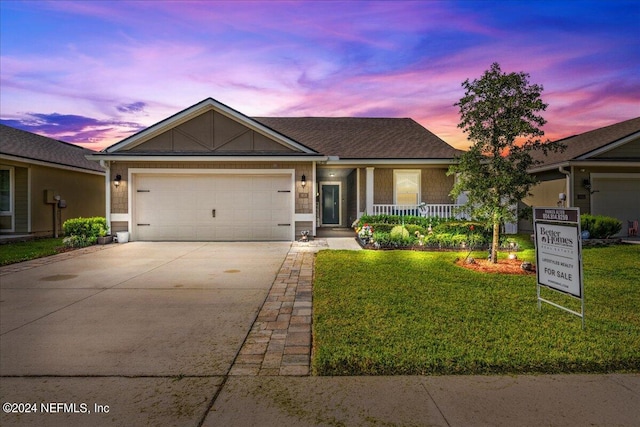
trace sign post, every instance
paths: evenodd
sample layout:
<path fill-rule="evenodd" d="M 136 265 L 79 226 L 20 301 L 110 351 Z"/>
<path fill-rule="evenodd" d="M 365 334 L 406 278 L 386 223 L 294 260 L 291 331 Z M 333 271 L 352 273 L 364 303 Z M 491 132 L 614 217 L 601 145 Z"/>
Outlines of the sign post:
<path fill-rule="evenodd" d="M 582 252 L 579 208 L 573 208 L 539 207 L 534 209 L 534 221 L 536 252 L 537 297 L 539 310 L 541 307 L 541 303 L 544 302 L 578 316 L 582 319 L 582 326 L 584 330 L 584 296 L 582 266 Z M 581 301 L 581 312 L 577 312 L 545 299 L 541 297 L 540 290 L 541 286 L 566 294 Z"/>

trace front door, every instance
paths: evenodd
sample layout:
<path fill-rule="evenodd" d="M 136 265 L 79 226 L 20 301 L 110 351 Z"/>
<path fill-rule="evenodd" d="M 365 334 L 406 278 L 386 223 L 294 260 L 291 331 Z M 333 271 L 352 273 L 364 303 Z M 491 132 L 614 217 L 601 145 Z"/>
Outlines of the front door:
<path fill-rule="evenodd" d="M 322 225 L 340 225 L 340 184 L 321 184 L 322 204 Z"/>

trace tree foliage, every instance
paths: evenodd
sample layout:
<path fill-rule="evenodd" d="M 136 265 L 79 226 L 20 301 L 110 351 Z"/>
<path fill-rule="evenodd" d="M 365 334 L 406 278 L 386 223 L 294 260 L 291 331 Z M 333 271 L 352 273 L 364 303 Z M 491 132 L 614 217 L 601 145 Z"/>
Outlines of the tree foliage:
<path fill-rule="evenodd" d="M 455 199 L 464 192 L 468 199 L 463 209 L 474 218 L 485 222 L 493 228 L 492 262 L 497 262 L 497 250 L 501 223 L 515 221 L 517 217 L 514 206 L 528 194 L 531 188 L 538 180 L 526 171 L 539 163 L 532 155 L 532 151 L 541 150 L 545 155 L 550 150 L 557 151 L 562 146 L 542 140 L 544 132 L 541 128 L 547 121 L 539 114 L 548 108 L 541 98 L 543 86 L 529 83 L 529 75 L 525 73 L 503 73 L 498 63 L 493 63 L 480 79 L 465 80 L 462 84 L 466 94 L 455 104 L 459 109 L 461 120 L 458 125 L 467 135 L 473 146 L 459 158 L 459 163 L 449 168 L 449 174 L 457 174 L 457 179 L 451 194 Z"/>

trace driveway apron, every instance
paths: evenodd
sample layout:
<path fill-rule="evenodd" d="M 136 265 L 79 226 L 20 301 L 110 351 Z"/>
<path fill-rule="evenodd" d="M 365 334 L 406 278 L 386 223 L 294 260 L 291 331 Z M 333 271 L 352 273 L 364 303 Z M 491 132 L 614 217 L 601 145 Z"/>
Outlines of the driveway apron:
<path fill-rule="evenodd" d="M 0 280 L 0 396 L 3 402 L 61 399 L 64 403 L 72 397 L 78 402 L 110 404 L 113 417 L 119 402 L 130 409 L 133 402 L 121 402 L 135 396 L 143 413 L 146 404 L 158 406 L 169 396 L 180 395 L 183 388 L 198 396 L 198 388 L 203 386 L 202 399 L 192 396 L 177 408 L 172 402 L 166 402 L 167 418 L 142 418 L 169 425 L 186 421 L 174 412 L 178 410 L 191 421 L 200 417 L 213 391 L 227 374 L 249 331 L 290 248 L 289 242 L 249 243 L 213 243 L 133 242 L 3 275 Z M 38 418 L 39 425 L 57 425 L 61 417 Z M 24 414 L 17 418 L 2 413 L 0 424 L 26 418 Z M 66 418 L 66 422 L 95 423 L 98 419 Z M 96 376 L 103 387 L 95 389 Z M 84 402 L 95 398 L 101 402 Z M 87 378 L 94 384 L 88 388 Z"/>

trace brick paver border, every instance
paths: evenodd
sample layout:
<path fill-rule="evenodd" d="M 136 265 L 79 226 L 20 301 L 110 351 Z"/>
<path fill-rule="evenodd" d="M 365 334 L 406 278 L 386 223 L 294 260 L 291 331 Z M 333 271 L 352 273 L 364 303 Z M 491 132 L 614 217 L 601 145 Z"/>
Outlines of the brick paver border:
<path fill-rule="evenodd" d="M 306 376 L 310 374 L 310 367 L 312 340 L 312 289 L 315 252 L 326 246 L 326 241 L 318 240 L 308 243 L 294 242 L 276 277 L 267 297 L 229 373 L 232 376 L 244 375 L 273 376 Z"/>

